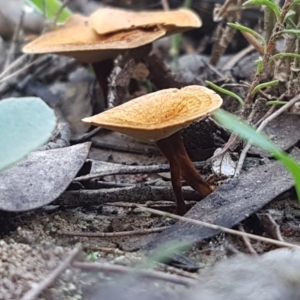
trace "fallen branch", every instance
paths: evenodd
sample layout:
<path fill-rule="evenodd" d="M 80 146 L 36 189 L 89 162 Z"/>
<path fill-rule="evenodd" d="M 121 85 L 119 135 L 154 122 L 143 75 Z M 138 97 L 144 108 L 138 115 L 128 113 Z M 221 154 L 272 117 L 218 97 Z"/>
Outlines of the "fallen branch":
<path fill-rule="evenodd" d="M 141 277 L 158 280 L 166 281 L 187 286 L 191 286 L 196 284 L 196 280 L 172 274 L 170 274 L 158 271 L 150 270 L 143 270 L 131 268 L 125 266 L 96 263 L 79 262 L 75 262 L 71 265 L 74 267 L 86 271 L 98 271 L 123 274 L 131 275 Z"/>

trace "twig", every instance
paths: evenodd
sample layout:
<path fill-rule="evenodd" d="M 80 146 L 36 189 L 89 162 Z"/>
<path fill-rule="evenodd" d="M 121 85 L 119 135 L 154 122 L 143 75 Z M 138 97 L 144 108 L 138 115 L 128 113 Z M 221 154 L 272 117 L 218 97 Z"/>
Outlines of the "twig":
<path fill-rule="evenodd" d="M 297 102 L 300 101 L 300 95 L 297 95 L 284 105 L 264 120 L 257 129 L 257 132 L 259 132 L 263 130 L 267 125 L 267 124 L 273 120 Z M 246 145 L 241 153 L 235 172 L 235 177 L 238 176 L 241 171 L 247 153 L 251 146 L 251 139 Z"/>
<path fill-rule="evenodd" d="M 124 274 L 136 276 L 139 278 L 143 277 L 146 278 L 166 281 L 187 286 L 191 286 L 196 285 L 197 281 L 193 279 L 180 276 L 152 270 L 141 270 L 119 265 L 113 265 L 97 263 L 78 262 L 74 262 L 72 265 L 73 267 L 78 268 L 85 271 L 102 271 L 106 272 Z"/>
<path fill-rule="evenodd" d="M 80 143 L 84 142 L 88 140 L 92 137 L 96 135 L 99 131 L 103 130 L 103 128 L 99 127 L 96 128 L 87 133 L 75 136 L 73 136 L 70 140 L 70 142 L 74 144 L 75 143 Z"/>
<path fill-rule="evenodd" d="M 170 10 L 170 6 L 169 5 L 168 0 L 161 0 L 161 4 L 164 10 L 166 11 Z"/>
<path fill-rule="evenodd" d="M 17 42 L 19 38 L 20 32 L 22 28 L 24 19 L 24 12 L 23 9 L 19 20 L 19 21 L 16 26 L 14 32 L 9 51 L 7 55 L 6 60 L 4 66 L 4 70 L 10 65 L 11 61 L 13 58 L 15 53 L 16 47 Z"/>
<path fill-rule="evenodd" d="M 102 170 L 101 169 L 101 163 L 99 166 L 100 171 L 97 170 L 94 174 L 91 174 L 85 175 L 75 178 L 76 181 L 84 181 L 97 178 L 104 176 L 111 175 L 115 175 L 120 174 L 118 175 L 129 174 L 138 174 L 147 173 L 145 174 L 158 173 L 169 172 L 170 168 L 169 164 L 149 165 L 136 165 L 138 166 L 123 165 L 113 164 L 113 162 L 111 168 L 107 167 Z M 194 165 L 197 170 L 202 170 L 210 166 L 210 163 L 206 162 L 194 162 Z M 96 160 L 95 163 L 97 163 Z"/>
<path fill-rule="evenodd" d="M 21 299 L 22 300 L 32 300 L 36 299 L 41 292 L 42 292 L 54 282 L 61 273 L 65 271 L 76 257 L 81 250 L 82 248 L 81 244 L 77 244 L 74 249 L 70 252 L 68 256 L 62 263 L 62 264 L 55 269 L 43 280 L 39 283 L 33 286 Z"/>
<path fill-rule="evenodd" d="M 251 243 L 249 238 L 245 236 L 242 237 L 245 244 L 251 254 L 256 255 L 257 255 L 257 253 L 253 247 Z M 240 224 L 239 223 L 238 228 L 240 231 L 245 233 L 245 231 L 242 225 Z"/>
<path fill-rule="evenodd" d="M 213 15 L 213 18 L 214 22 L 218 22 L 222 20 L 223 17 L 227 11 L 228 7 L 229 9 L 230 4 L 232 4 L 233 0 L 226 0 L 224 4 L 221 7 L 214 17 Z"/>
<path fill-rule="evenodd" d="M 19 69 L 15 72 L 9 75 L 4 78 L 1 79 L 0 82 L 1 83 L 5 81 L 6 81 L 12 77 L 13 77 L 19 74 L 23 71 L 30 67 L 31 66 L 35 64 L 45 63 L 44 62 L 44 61 L 48 62 L 49 60 L 49 58 L 44 59 L 46 58 L 43 56 L 41 57 L 40 57 L 32 62 L 24 66 L 23 68 Z M 5 72 L 7 71 L 5 70 L 1 75 Z"/>
<path fill-rule="evenodd" d="M 3 69 L 2 73 L 0 75 L 0 79 L 6 74 L 13 68 L 19 65 L 23 65 L 26 61 L 28 57 L 28 54 L 24 54 L 22 55 L 12 62 L 10 65 Z"/>
<path fill-rule="evenodd" d="M 139 230 L 130 231 L 110 232 L 73 232 L 59 231 L 58 233 L 59 235 L 68 236 L 72 236 L 91 237 L 95 237 L 99 238 L 108 237 L 122 237 L 127 236 L 144 235 L 154 233 L 158 233 L 170 227 L 171 226 L 164 226 L 166 227 L 154 228 Z"/>
<path fill-rule="evenodd" d="M 241 59 L 250 53 L 254 50 L 255 50 L 253 46 L 251 45 L 249 45 L 249 46 L 245 48 L 233 56 L 222 68 L 223 71 L 232 69 Z"/>
<path fill-rule="evenodd" d="M 262 221 L 263 225 L 265 229 L 271 236 L 271 237 L 280 241 L 284 241 L 280 229 L 280 227 L 269 213 L 268 213 L 261 216 L 260 217 Z"/>
<path fill-rule="evenodd" d="M 222 26 L 221 22 L 218 27 L 217 31 L 220 35 L 216 38 L 212 51 L 209 62 L 214 66 L 216 66 L 220 59 L 231 42 L 233 38 L 235 33 L 235 29 L 229 26 L 227 26 L 223 29 L 222 30 Z M 227 21 L 234 22 L 232 23 L 239 22 L 241 15 L 242 5 L 242 1 L 240 0 L 234 0 L 233 3 L 237 5 L 237 10 L 233 12 L 228 13 L 227 16 Z"/>
<path fill-rule="evenodd" d="M 280 247 L 284 247 L 300 249 L 300 246 L 285 242 L 278 241 L 273 239 L 263 237 L 248 233 L 242 232 L 224 227 L 222 226 L 216 225 L 185 217 L 182 217 L 174 214 L 162 212 L 161 211 L 145 207 L 143 207 L 137 204 L 137 208 L 138 207 L 142 210 L 147 211 L 154 214 L 179 220 L 183 222 L 192 223 L 203 227 L 212 229 L 230 234 L 231 234 L 242 237 L 246 236 L 247 237 L 251 239 L 263 242 L 272 244 Z"/>

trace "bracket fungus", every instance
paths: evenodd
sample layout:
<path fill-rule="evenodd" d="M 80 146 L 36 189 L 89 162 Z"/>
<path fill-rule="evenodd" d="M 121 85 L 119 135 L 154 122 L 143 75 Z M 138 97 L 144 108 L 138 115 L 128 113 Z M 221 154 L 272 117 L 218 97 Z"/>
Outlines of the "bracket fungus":
<path fill-rule="evenodd" d="M 201 26 L 201 21 L 197 15 L 191 11 L 186 9 L 175 10 L 166 12 L 159 11 L 155 12 L 135 12 L 126 10 L 102 8 L 89 17 L 76 14 L 70 17 L 64 24 L 32 41 L 23 48 L 23 52 L 30 54 L 41 54 L 50 53 L 61 54 L 73 57 L 81 62 L 91 63 L 93 67 L 103 93 L 107 97 L 107 80 L 113 67 L 113 59 L 128 50 L 139 49 L 151 45 L 152 42 L 166 35 L 184 31 Z M 119 16 L 112 19 L 107 14 L 108 10 Z M 151 47 L 144 48 L 148 54 Z M 102 17 L 98 18 L 99 13 Z"/>
<path fill-rule="evenodd" d="M 177 208 L 177 213 L 183 215 L 187 210 L 183 197 L 181 187 L 181 177 L 195 190 L 202 196 L 205 197 L 210 194 L 213 190 L 205 180 L 201 177 L 191 161 L 186 151 L 179 131 L 190 124 L 194 121 L 210 113 L 222 105 L 222 98 L 213 91 L 205 87 L 199 86 L 188 86 L 179 90 L 174 88 L 167 89 L 145 95 L 137 98 L 126 103 L 91 117 L 88 117 L 82 120 L 93 125 L 117 131 L 135 138 L 141 141 L 155 143 L 160 150 L 167 159 L 170 165 L 171 179 L 173 189 Z"/>

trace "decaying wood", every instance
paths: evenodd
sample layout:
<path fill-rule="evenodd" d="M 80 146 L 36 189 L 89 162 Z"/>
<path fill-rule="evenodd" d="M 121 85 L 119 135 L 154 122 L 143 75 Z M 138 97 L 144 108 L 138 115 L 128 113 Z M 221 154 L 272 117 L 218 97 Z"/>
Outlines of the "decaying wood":
<path fill-rule="evenodd" d="M 96 205 L 100 205 L 105 203 L 118 202 L 140 203 L 144 203 L 150 200 L 152 201 L 157 200 L 170 200 L 174 201 L 174 197 L 172 189 L 170 185 L 164 186 L 150 186 L 141 184 L 130 187 L 108 189 L 88 190 L 67 191 L 62 194 L 53 204 L 69 206 L 77 207 L 75 206 Z M 185 200 L 199 200 L 201 199 L 200 195 L 189 187 L 184 187 L 182 189 Z"/>

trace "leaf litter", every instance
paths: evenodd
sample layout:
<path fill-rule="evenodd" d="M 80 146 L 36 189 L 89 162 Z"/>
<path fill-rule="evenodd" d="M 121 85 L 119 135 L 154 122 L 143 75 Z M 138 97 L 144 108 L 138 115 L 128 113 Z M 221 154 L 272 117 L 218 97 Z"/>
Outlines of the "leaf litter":
<path fill-rule="evenodd" d="M 2 202 L 4 210 L 35 210 L 27 212 L 1 212 L 1 244 L 2 250 L 1 267 L 5 261 L 5 269 L 0 271 L 7 280 L 0 282 L 0 289 L 5 295 L 3 299 L 19 299 L 25 292 L 40 286 L 57 268 L 62 266 L 78 242 L 82 243 L 84 251 L 75 261 L 79 262 L 88 259 L 92 261 L 135 267 L 145 264 L 147 257 L 141 249 L 155 243 L 159 246 L 171 230 L 177 238 L 183 235 L 196 233 L 195 245 L 184 253 L 183 257 L 172 255 L 168 262 L 171 266 L 159 263 L 154 264 L 156 269 L 195 279 L 195 275 L 181 269 L 197 271 L 203 275 L 202 283 L 211 290 L 209 283 L 223 270 L 227 269 L 226 261 L 211 272 L 208 268 L 217 260 L 238 252 L 249 253 L 250 249 L 243 240 L 226 234 L 202 234 L 205 230 L 175 223 L 171 219 L 158 217 L 144 212 L 128 202 L 141 203 L 147 207 L 158 207 L 174 212 L 174 204 L 169 182 L 158 172 L 146 170 L 153 164 L 158 168 L 166 161 L 149 146 L 103 130 L 93 139 L 94 143 L 88 158 L 94 160 L 85 162 L 88 150 L 85 145 L 85 152 L 77 151 L 72 159 L 73 171 L 66 165 L 62 168 L 64 155 L 68 155 L 67 148 L 45 151 L 61 153 L 61 160 L 53 160 L 53 168 L 48 177 L 40 178 L 40 182 L 48 182 L 54 193 L 43 194 L 44 190 L 39 182 L 38 172 L 32 172 L 37 194 L 33 205 L 17 207 L 18 197 L 13 197 L 15 206 L 11 207 L 11 201 Z M 223 183 L 224 174 L 212 174 L 211 163 L 199 163 L 199 168 L 211 182 L 221 185 L 218 192 L 199 202 L 188 212 L 196 218 L 215 220 L 230 227 L 241 222 L 245 230 L 260 235 L 272 234 L 261 215 L 269 212 L 280 227 L 284 240 L 297 244 L 299 239 L 298 220 L 299 210 L 292 190 L 293 182 L 278 163 L 273 163 L 270 156 L 251 148 L 239 183 Z M 69 120 L 54 139 L 54 143 L 64 136 L 66 141 L 55 145 L 68 145 L 73 140 L 67 132 L 72 128 L 75 134 L 78 116 L 74 117 L 76 110 L 98 112 L 106 106 L 100 98 L 95 85 L 90 79 L 81 85 L 84 75 L 78 75 L 76 84 L 67 85 L 74 88 L 72 95 L 84 95 L 85 102 L 77 99 L 69 112 L 67 102 L 60 103 L 71 96 L 61 92 L 61 87 L 70 82 L 73 75 L 80 66 L 69 59 L 50 57 L 34 65 L 31 71 L 21 72 L 11 81 L 0 87 L 1 97 L 12 96 L 42 96 L 61 118 Z M 51 286 L 42 291 L 38 299 L 96 299 L 100 297 L 125 298 L 140 297 L 144 299 L 174 299 L 182 297 L 189 299 L 200 292 L 195 288 L 189 289 L 179 284 L 169 283 L 156 279 L 140 279 L 136 282 L 133 274 L 120 278 L 111 272 L 89 271 L 69 266 Z M 135 71 L 126 72 L 126 66 L 121 74 L 124 78 L 113 77 L 110 89 L 117 91 L 110 102 L 122 103 L 124 97 L 128 100 L 140 93 L 145 93 L 155 86 L 159 89 L 166 87 L 184 86 L 185 82 L 178 77 L 173 76 L 161 59 L 151 56 L 145 59 L 145 67 L 148 72 L 152 87 L 142 77 L 139 81 Z M 196 160 L 209 158 L 230 136 L 223 128 L 210 127 L 201 135 L 201 120 L 199 128 L 196 123 L 187 128 L 187 134 L 183 135 L 189 155 Z M 268 126 L 266 131 L 285 151 L 295 147 L 299 139 L 296 133 L 298 116 L 290 114 Z M 239 75 L 249 79 L 250 74 L 242 75 L 240 69 L 246 65 L 239 61 L 228 74 L 206 63 L 189 74 L 190 79 L 200 82 L 208 79 L 227 84 L 235 84 Z M 102 238 L 66 237 L 61 232 L 85 232 L 98 233 L 130 232 L 138 230 L 146 231 L 143 236 L 106 237 Z M 271 245 L 251 241 L 253 250 L 259 254 L 275 249 Z M 184 187 L 185 198 L 191 200 L 191 206 L 200 199 L 190 188 Z M 236 216 L 228 206 L 236 196 L 243 202 L 237 202 L 238 212 Z M 16 192 L 23 177 L 21 171 L 15 171 L 20 177 L 10 188 L 11 192 Z M 232 266 L 235 259 L 237 268 L 251 258 L 241 257 L 232 259 Z M 147 233 L 147 229 L 160 228 L 172 226 L 163 233 Z M 225 105 L 236 111 L 237 107 L 235 102 L 225 97 Z M 248 59 L 247 71 L 255 70 L 254 59 Z M 286 289 L 282 286 L 281 298 L 289 299 L 293 294 L 285 294 Z M 288 252 L 282 262 L 298 259 Z M 255 204 L 248 203 L 251 197 L 260 199 L 259 204 Z M 258 266 L 253 271 L 257 277 L 261 264 L 258 260 Z M 231 20 L 237 20 L 238 16 L 235 12 L 230 15 Z M 190 266 L 184 258 L 190 258 L 195 265 Z M 39 162 L 41 171 L 45 166 L 44 159 Z M 55 189 L 57 181 L 63 183 L 60 189 Z M 267 172 L 274 172 L 273 176 L 263 177 Z M 214 61 L 226 57 L 214 55 Z M 121 61 L 118 66 L 122 68 L 127 65 Z M 230 283 L 236 283 L 238 279 L 229 279 Z M 114 142 L 105 144 L 105 138 Z M 186 39 L 183 48 L 190 43 Z M 204 294 L 207 300 L 213 296 Z M 213 49 L 217 54 L 219 45 Z M 208 75 L 202 72 L 208 68 Z M 58 81 L 57 88 L 52 86 Z M 182 50 L 187 53 L 189 48 Z M 66 195 L 71 195 L 66 201 Z M 195 65 L 195 60 L 190 64 Z M 82 133 L 82 128 L 77 132 Z"/>

